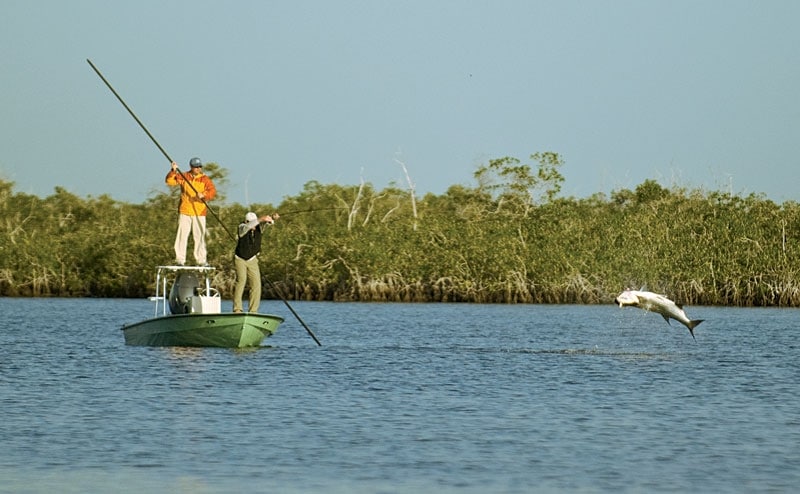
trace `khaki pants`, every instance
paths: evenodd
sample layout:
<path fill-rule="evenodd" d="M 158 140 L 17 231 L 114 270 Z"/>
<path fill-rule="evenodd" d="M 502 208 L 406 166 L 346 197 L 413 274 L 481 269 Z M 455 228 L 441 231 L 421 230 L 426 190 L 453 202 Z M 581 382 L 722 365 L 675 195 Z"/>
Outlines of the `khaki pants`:
<path fill-rule="evenodd" d="M 192 216 L 181 214 L 179 216 L 178 228 L 174 248 L 177 262 L 183 265 L 186 261 L 186 253 L 189 233 L 192 233 L 194 248 L 193 252 L 195 260 L 199 266 L 207 263 L 207 254 L 205 242 L 206 216 Z"/>
<path fill-rule="evenodd" d="M 249 298 L 248 312 L 257 312 L 259 307 L 261 296 L 261 281 L 257 255 L 248 260 L 244 260 L 234 255 L 236 278 L 233 301 L 233 312 L 241 312 L 243 309 L 243 295 L 246 282 L 250 287 Z"/>

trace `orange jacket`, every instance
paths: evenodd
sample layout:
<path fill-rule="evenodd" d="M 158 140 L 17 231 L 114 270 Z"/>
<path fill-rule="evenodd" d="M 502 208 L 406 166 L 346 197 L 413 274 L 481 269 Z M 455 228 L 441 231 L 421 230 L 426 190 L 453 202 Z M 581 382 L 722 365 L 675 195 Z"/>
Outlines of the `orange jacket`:
<path fill-rule="evenodd" d="M 216 189 L 210 178 L 201 172 L 197 175 L 191 172 L 187 172 L 182 174 L 172 170 L 171 169 L 164 180 L 169 187 L 181 185 L 181 198 L 178 213 L 191 216 L 206 216 L 207 210 L 204 201 L 212 200 L 216 194 Z M 197 198 L 197 193 L 203 193 L 204 199 Z"/>

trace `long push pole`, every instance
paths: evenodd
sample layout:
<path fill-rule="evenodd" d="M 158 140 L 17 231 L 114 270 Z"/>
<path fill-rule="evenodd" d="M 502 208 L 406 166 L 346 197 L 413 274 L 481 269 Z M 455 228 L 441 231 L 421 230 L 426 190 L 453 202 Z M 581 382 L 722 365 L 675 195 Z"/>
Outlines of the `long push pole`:
<path fill-rule="evenodd" d="M 172 164 L 174 161 L 135 114 L 96 67 L 88 58 L 87 60 L 88 63 L 96 73 L 111 91 L 134 119 L 167 159 Z M 201 198 L 200 199 L 207 208 L 231 238 L 235 239 L 235 238 L 218 216 L 212 208 L 211 209 L 205 200 Z M 197 191 L 192 184 L 190 180 L 186 182 L 197 195 Z M 179 169 L 175 170 L 182 175 L 184 174 Z"/>

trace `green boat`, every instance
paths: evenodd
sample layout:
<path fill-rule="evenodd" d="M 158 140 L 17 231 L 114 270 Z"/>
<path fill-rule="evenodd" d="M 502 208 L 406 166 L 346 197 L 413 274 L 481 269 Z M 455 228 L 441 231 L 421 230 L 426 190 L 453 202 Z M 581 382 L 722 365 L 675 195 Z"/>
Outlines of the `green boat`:
<path fill-rule="evenodd" d="M 285 319 L 277 315 L 253 313 L 222 313 L 220 293 L 211 286 L 211 275 L 215 268 L 204 266 L 158 266 L 156 277 L 156 295 L 149 300 L 156 302 L 154 318 L 122 326 L 126 345 L 151 346 L 213 347 L 239 348 L 260 346 L 263 340 L 273 334 Z M 169 280 L 172 284 L 168 297 L 166 289 Z"/>

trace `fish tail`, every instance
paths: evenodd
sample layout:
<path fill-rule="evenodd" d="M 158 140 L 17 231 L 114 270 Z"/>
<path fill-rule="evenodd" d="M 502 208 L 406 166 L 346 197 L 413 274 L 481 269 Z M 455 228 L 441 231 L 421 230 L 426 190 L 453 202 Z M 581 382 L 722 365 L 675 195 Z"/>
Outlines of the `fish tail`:
<path fill-rule="evenodd" d="M 690 320 L 688 324 L 687 325 L 688 330 L 689 329 L 690 333 L 695 340 L 696 342 L 696 339 L 693 330 L 696 326 L 703 322 L 705 320 Z"/>

